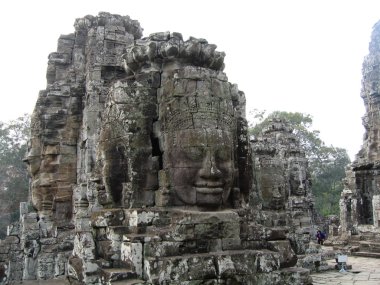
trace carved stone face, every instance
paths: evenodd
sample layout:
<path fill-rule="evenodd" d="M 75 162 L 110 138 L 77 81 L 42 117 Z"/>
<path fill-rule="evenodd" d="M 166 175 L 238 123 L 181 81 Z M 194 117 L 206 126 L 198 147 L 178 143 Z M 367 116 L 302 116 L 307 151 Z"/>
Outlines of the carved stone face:
<path fill-rule="evenodd" d="M 306 172 L 305 168 L 301 165 L 297 163 L 298 164 L 294 164 L 291 166 L 290 177 L 290 187 L 291 193 L 292 195 L 301 196 L 305 196 L 306 194 L 306 190 L 307 186 L 306 185 L 307 181 Z"/>
<path fill-rule="evenodd" d="M 171 188 L 174 193 L 174 204 L 179 205 L 193 205 L 205 207 L 217 208 L 228 203 L 228 199 L 233 186 L 234 176 L 234 152 L 233 135 L 228 130 L 211 129 L 188 129 L 170 132 L 166 136 L 166 149 L 164 153 L 164 161 L 169 171 Z"/>
<path fill-rule="evenodd" d="M 262 196 L 263 200 L 263 208 L 266 209 L 279 210 L 284 208 L 285 199 L 282 186 L 277 185 L 271 185 L 273 186 L 265 187 L 264 186 Z"/>
<path fill-rule="evenodd" d="M 259 176 L 259 187 L 261 190 L 261 194 L 263 201 L 263 209 L 275 210 L 279 210 L 284 208 L 285 204 L 285 190 L 284 186 L 285 184 L 283 176 L 283 168 L 276 164 L 276 161 L 270 160 L 264 162 L 263 160 Z"/>

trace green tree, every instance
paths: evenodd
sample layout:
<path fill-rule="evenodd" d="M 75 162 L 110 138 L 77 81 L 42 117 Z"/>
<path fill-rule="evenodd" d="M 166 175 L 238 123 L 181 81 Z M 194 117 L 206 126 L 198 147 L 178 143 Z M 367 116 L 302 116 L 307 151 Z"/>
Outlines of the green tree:
<path fill-rule="evenodd" d="M 332 146 L 324 149 L 324 160 L 315 162 L 313 166 L 312 181 L 312 189 L 315 196 L 315 201 L 316 207 L 322 215 L 339 214 L 339 198 L 344 186 L 342 180 L 345 176 L 345 166 L 349 164 L 350 160 L 346 150 L 341 148 L 336 148 Z"/>
<path fill-rule="evenodd" d="M 312 178 L 312 190 L 315 197 L 316 208 L 322 215 L 338 214 L 339 210 L 339 200 L 340 194 L 343 189 L 342 179 L 345 177 L 345 166 L 351 162 L 346 150 L 342 148 L 337 148 L 333 146 L 326 146 L 319 136 L 320 132 L 311 128 L 313 121 L 311 115 L 297 112 L 293 112 L 275 111 L 265 116 L 265 111 L 255 110 L 250 114 L 253 120 L 250 124 L 250 134 L 254 136 L 259 135 L 262 129 L 269 125 L 272 118 L 280 118 L 286 120 L 293 129 L 295 134 L 299 139 L 308 159 Z"/>
<path fill-rule="evenodd" d="M 4 237 L 6 232 L 6 227 L 9 223 L 13 222 L 19 218 L 19 203 L 27 200 L 28 192 L 28 178 L 27 169 L 25 163 L 22 161 L 25 156 L 27 149 L 27 141 L 29 136 L 30 116 L 25 114 L 25 115 L 16 119 L 5 123 L 0 121 L 0 212 L 0 237 Z"/>

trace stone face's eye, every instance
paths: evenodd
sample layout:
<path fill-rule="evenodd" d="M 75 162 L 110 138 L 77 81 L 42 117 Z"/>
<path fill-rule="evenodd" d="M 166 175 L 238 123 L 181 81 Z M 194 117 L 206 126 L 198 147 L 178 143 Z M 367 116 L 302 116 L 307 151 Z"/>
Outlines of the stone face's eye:
<path fill-rule="evenodd" d="M 217 149 L 216 154 L 216 160 L 219 161 L 224 162 L 222 161 L 227 161 L 231 160 L 231 149 L 228 147 L 221 147 Z"/>
<path fill-rule="evenodd" d="M 187 158 L 193 161 L 197 161 L 202 160 L 205 154 L 205 149 L 202 147 L 190 147 L 185 149 L 185 154 L 186 158 Z"/>

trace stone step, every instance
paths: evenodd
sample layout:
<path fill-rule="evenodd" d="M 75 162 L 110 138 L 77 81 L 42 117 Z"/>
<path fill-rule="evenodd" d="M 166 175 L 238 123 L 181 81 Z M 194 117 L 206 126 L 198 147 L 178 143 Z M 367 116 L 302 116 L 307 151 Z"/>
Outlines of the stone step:
<path fill-rule="evenodd" d="M 379 233 L 377 232 L 361 232 L 359 236 L 360 240 L 365 241 L 371 241 L 380 242 L 380 240 Z"/>
<path fill-rule="evenodd" d="M 128 241 L 133 242 L 143 242 L 147 239 L 151 240 L 156 239 L 160 240 L 156 235 L 150 234 L 124 234 L 122 240 L 124 242 Z"/>
<path fill-rule="evenodd" d="M 101 269 L 101 274 L 106 282 L 112 282 L 112 284 L 114 284 L 113 282 L 124 280 L 134 280 L 138 277 L 136 273 L 129 269 L 121 268 L 105 268 Z M 134 284 L 136 283 L 132 283 L 130 284 Z"/>
<path fill-rule="evenodd" d="M 355 256 L 365 257 L 374 258 L 380 258 L 380 253 L 374 252 L 365 252 L 362 251 L 358 252 L 353 252 L 352 255 Z"/>
<path fill-rule="evenodd" d="M 255 276 L 269 272 L 279 270 L 280 265 L 278 261 L 280 257 L 279 253 L 267 250 L 232 250 L 219 252 L 192 254 L 186 254 L 178 256 L 162 257 L 150 257 L 144 259 L 144 265 L 147 270 L 145 273 L 149 278 L 149 284 L 185 284 L 183 283 L 175 283 L 172 281 L 182 281 L 193 280 L 195 284 L 201 284 L 203 276 L 208 276 L 208 279 L 217 279 L 219 275 L 226 279 L 238 277 L 249 280 Z M 248 284 L 246 283 L 235 283 L 238 284 Z M 216 282 L 211 284 L 217 284 Z"/>
<path fill-rule="evenodd" d="M 360 250 L 360 246 L 358 245 L 353 245 L 355 246 L 350 246 L 352 247 L 348 250 L 352 253 L 353 252 L 359 252 Z"/>
<path fill-rule="evenodd" d="M 110 283 L 113 285 L 145 285 L 147 284 L 146 281 L 139 279 L 131 279 L 129 280 L 124 280 L 114 281 Z"/>
<path fill-rule="evenodd" d="M 371 240 L 372 241 L 360 241 L 359 244 L 362 245 L 372 245 L 378 247 L 380 247 L 380 242 Z"/>
<path fill-rule="evenodd" d="M 360 244 L 360 251 L 363 251 L 368 252 L 366 251 L 373 253 L 380 253 L 380 244 L 379 242 L 367 241 L 361 241 Z"/>
<path fill-rule="evenodd" d="M 291 284 L 296 280 L 301 282 L 300 284 L 310 285 L 313 284 L 312 279 L 310 275 L 310 270 L 308 269 L 296 267 L 288 267 L 290 268 L 285 268 L 280 270 L 280 273 L 284 284 Z"/>

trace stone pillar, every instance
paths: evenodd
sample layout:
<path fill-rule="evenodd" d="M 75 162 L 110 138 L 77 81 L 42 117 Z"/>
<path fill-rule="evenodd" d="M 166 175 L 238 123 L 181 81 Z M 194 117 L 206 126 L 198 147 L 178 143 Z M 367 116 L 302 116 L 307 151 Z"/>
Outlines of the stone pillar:
<path fill-rule="evenodd" d="M 378 228 L 380 227 L 380 195 L 374 195 L 372 201 L 373 209 L 373 213 L 374 225 L 377 229 Z"/>

